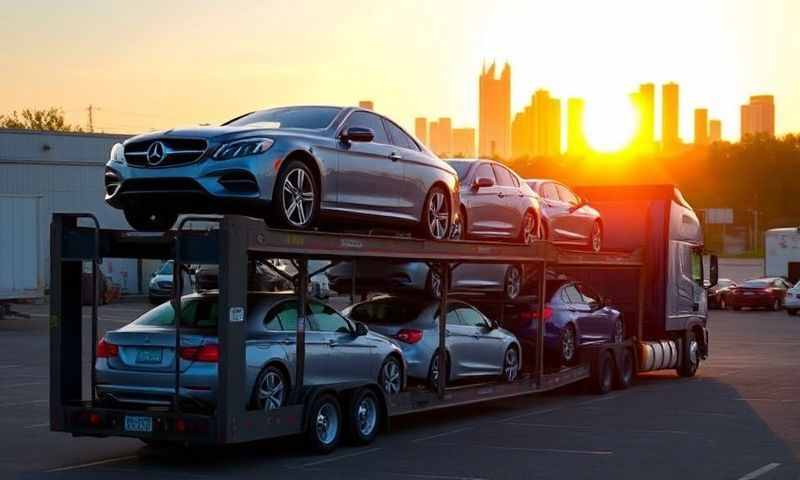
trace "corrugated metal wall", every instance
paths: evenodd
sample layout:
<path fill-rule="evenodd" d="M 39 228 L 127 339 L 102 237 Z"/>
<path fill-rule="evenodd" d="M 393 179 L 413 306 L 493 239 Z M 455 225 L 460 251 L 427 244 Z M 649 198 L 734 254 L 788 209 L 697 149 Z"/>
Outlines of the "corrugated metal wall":
<path fill-rule="evenodd" d="M 89 212 L 95 214 L 104 228 L 129 228 L 121 212 L 105 205 L 103 179 L 104 165 L 113 144 L 124 140 L 126 136 L 98 134 L 67 134 L 0 129 L 0 194 L 41 195 L 39 207 L 39 218 L 31 220 L 38 222 L 40 235 L 41 269 L 45 282 L 49 287 L 49 226 L 52 212 Z M 136 260 L 107 259 L 101 269 L 126 291 L 136 292 L 138 284 Z M 0 248 L 7 248 L 1 244 Z"/>

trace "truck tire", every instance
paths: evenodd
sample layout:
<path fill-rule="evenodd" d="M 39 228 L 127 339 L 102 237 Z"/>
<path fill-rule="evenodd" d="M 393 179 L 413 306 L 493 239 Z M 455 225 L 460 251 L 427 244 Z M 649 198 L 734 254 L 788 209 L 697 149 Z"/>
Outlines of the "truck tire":
<path fill-rule="evenodd" d="M 361 388 L 355 392 L 350 401 L 348 407 L 347 425 L 348 431 L 348 438 L 350 442 L 356 445 L 366 445 L 372 442 L 376 437 L 382 421 L 382 412 L 381 405 L 377 396 L 370 388 Z"/>
<path fill-rule="evenodd" d="M 621 363 L 617 369 L 616 382 L 616 388 L 621 390 L 629 387 L 633 382 L 635 374 L 635 364 L 632 350 L 626 347 L 623 351 L 621 358 Z"/>
<path fill-rule="evenodd" d="M 611 391 L 614 384 L 614 362 L 610 352 L 608 351 L 602 351 L 599 358 L 598 358 L 594 369 L 592 373 L 591 391 L 596 394 L 603 395 Z"/>
<path fill-rule="evenodd" d="M 699 367 L 700 359 L 699 344 L 693 331 L 689 330 L 686 333 L 681 346 L 681 355 L 680 362 L 677 369 L 677 373 L 683 377 L 693 377 Z"/>
<path fill-rule="evenodd" d="M 343 421 L 342 417 L 340 404 L 337 398 L 331 394 L 323 394 L 316 398 L 309 412 L 307 428 L 307 440 L 310 450 L 316 453 L 325 454 L 329 453 L 337 447 L 340 441 Z"/>

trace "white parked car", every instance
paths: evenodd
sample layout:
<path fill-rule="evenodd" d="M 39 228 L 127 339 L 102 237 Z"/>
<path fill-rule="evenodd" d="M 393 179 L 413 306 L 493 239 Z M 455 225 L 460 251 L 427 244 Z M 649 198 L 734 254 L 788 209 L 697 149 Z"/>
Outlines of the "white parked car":
<path fill-rule="evenodd" d="M 797 314 L 800 309 L 800 281 L 787 291 L 784 303 L 784 307 L 788 314 L 793 316 Z"/>

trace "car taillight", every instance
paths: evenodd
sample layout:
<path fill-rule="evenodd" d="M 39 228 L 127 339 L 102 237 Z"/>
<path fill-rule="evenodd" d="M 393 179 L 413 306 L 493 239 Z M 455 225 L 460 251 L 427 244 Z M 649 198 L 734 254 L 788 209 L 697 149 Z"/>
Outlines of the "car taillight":
<path fill-rule="evenodd" d="M 118 356 L 119 350 L 117 345 L 109 343 L 103 338 L 101 338 L 97 345 L 96 350 L 96 358 L 109 358 Z"/>
<path fill-rule="evenodd" d="M 179 347 L 179 355 L 182 359 L 187 360 L 205 362 L 219 362 L 219 348 L 217 344 L 206 344 L 199 347 Z"/>
<path fill-rule="evenodd" d="M 420 341 L 423 337 L 423 331 L 416 329 L 401 329 L 395 336 L 396 339 L 409 344 L 414 344 Z"/>
<path fill-rule="evenodd" d="M 527 322 L 539 319 L 539 314 L 538 310 L 531 310 L 522 312 L 521 317 L 522 320 Z M 549 306 L 544 306 L 544 322 L 551 320 L 553 313 L 553 309 Z"/>

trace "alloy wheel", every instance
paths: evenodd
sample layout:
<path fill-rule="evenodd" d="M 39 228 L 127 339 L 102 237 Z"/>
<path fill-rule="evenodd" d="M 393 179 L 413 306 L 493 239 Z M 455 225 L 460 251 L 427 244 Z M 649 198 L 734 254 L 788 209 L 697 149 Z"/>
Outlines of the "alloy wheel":
<path fill-rule="evenodd" d="M 517 298 L 521 290 L 521 274 L 518 267 L 514 266 L 510 266 L 506 273 L 505 286 L 505 294 L 507 299 L 512 300 Z"/>
<path fill-rule="evenodd" d="M 454 218 L 451 228 L 450 239 L 453 240 L 460 240 L 465 237 L 464 232 L 464 226 L 463 213 Z"/>
<path fill-rule="evenodd" d="M 303 227 L 307 226 L 312 217 L 315 198 L 315 188 L 313 179 L 307 173 L 303 168 L 296 168 L 288 172 L 284 179 L 282 195 L 284 216 L 289 223 L 296 227 Z"/>
<path fill-rule="evenodd" d="M 533 213 L 529 212 L 525 216 L 524 220 L 523 233 L 523 239 L 524 243 L 529 245 L 533 243 L 536 239 L 537 233 L 536 222 Z"/>
<path fill-rule="evenodd" d="M 369 437 L 373 432 L 377 423 L 377 417 L 378 415 L 376 402 L 372 396 L 367 395 L 363 397 L 356 407 L 356 417 L 357 427 L 360 434 L 365 437 Z"/>
<path fill-rule="evenodd" d="M 506 352 L 505 356 L 504 369 L 504 375 L 507 382 L 511 382 L 515 381 L 518 375 L 519 371 L 519 356 L 517 350 L 514 348 L 509 348 Z"/>
<path fill-rule="evenodd" d="M 430 195 L 427 211 L 427 223 L 430 237 L 435 240 L 441 240 L 445 239 L 448 232 L 450 221 L 450 216 L 449 207 L 444 193 L 438 190 L 434 190 Z"/>
<path fill-rule="evenodd" d="M 562 335 L 562 356 L 565 363 L 569 363 L 573 360 L 575 353 L 575 334 L 571 326 L 567 326 Z"/>
<path fill-rule="evenodd" d="M 330 403 L 325 403 L 319 410 L 315 422 L 315 428 L 317 437 L 321 444 L 328 445 L 334 442 L 338 433 L 339 421 L 339 417 L 335 406 Z"/>
<path fill-rule="evenodd" d="M 431 268 L 429 276 L 429 292 L 432 297 L 437 299 L 441 298 L 442 294 L 442 281 L 441 277 L 438 272 Z"/>
<path fill-rule="evenodd" d="M 401 388 L 401 380 L 402 382 L 401 370 L 396 360 L 390 359 L 384 363 L 382 370 L 382 385 L 385 392 L 390 395 L 399 393 Z"/>
<path fill-rule="evenodd" d="M 275 410 L 281 407 L 284 402 L 286 392 L 282 376 L 277 371 L 268 371 L 264 377 L 259 388 L 259 399 L 265 411 Z"/>
<path fill-rule="evenodd" d="M 591 247 L 593 252 L 600 252 L 602 245 L 602 230 L 599 223 L 595 222 L 593 225 L 591 235 Z"/>

